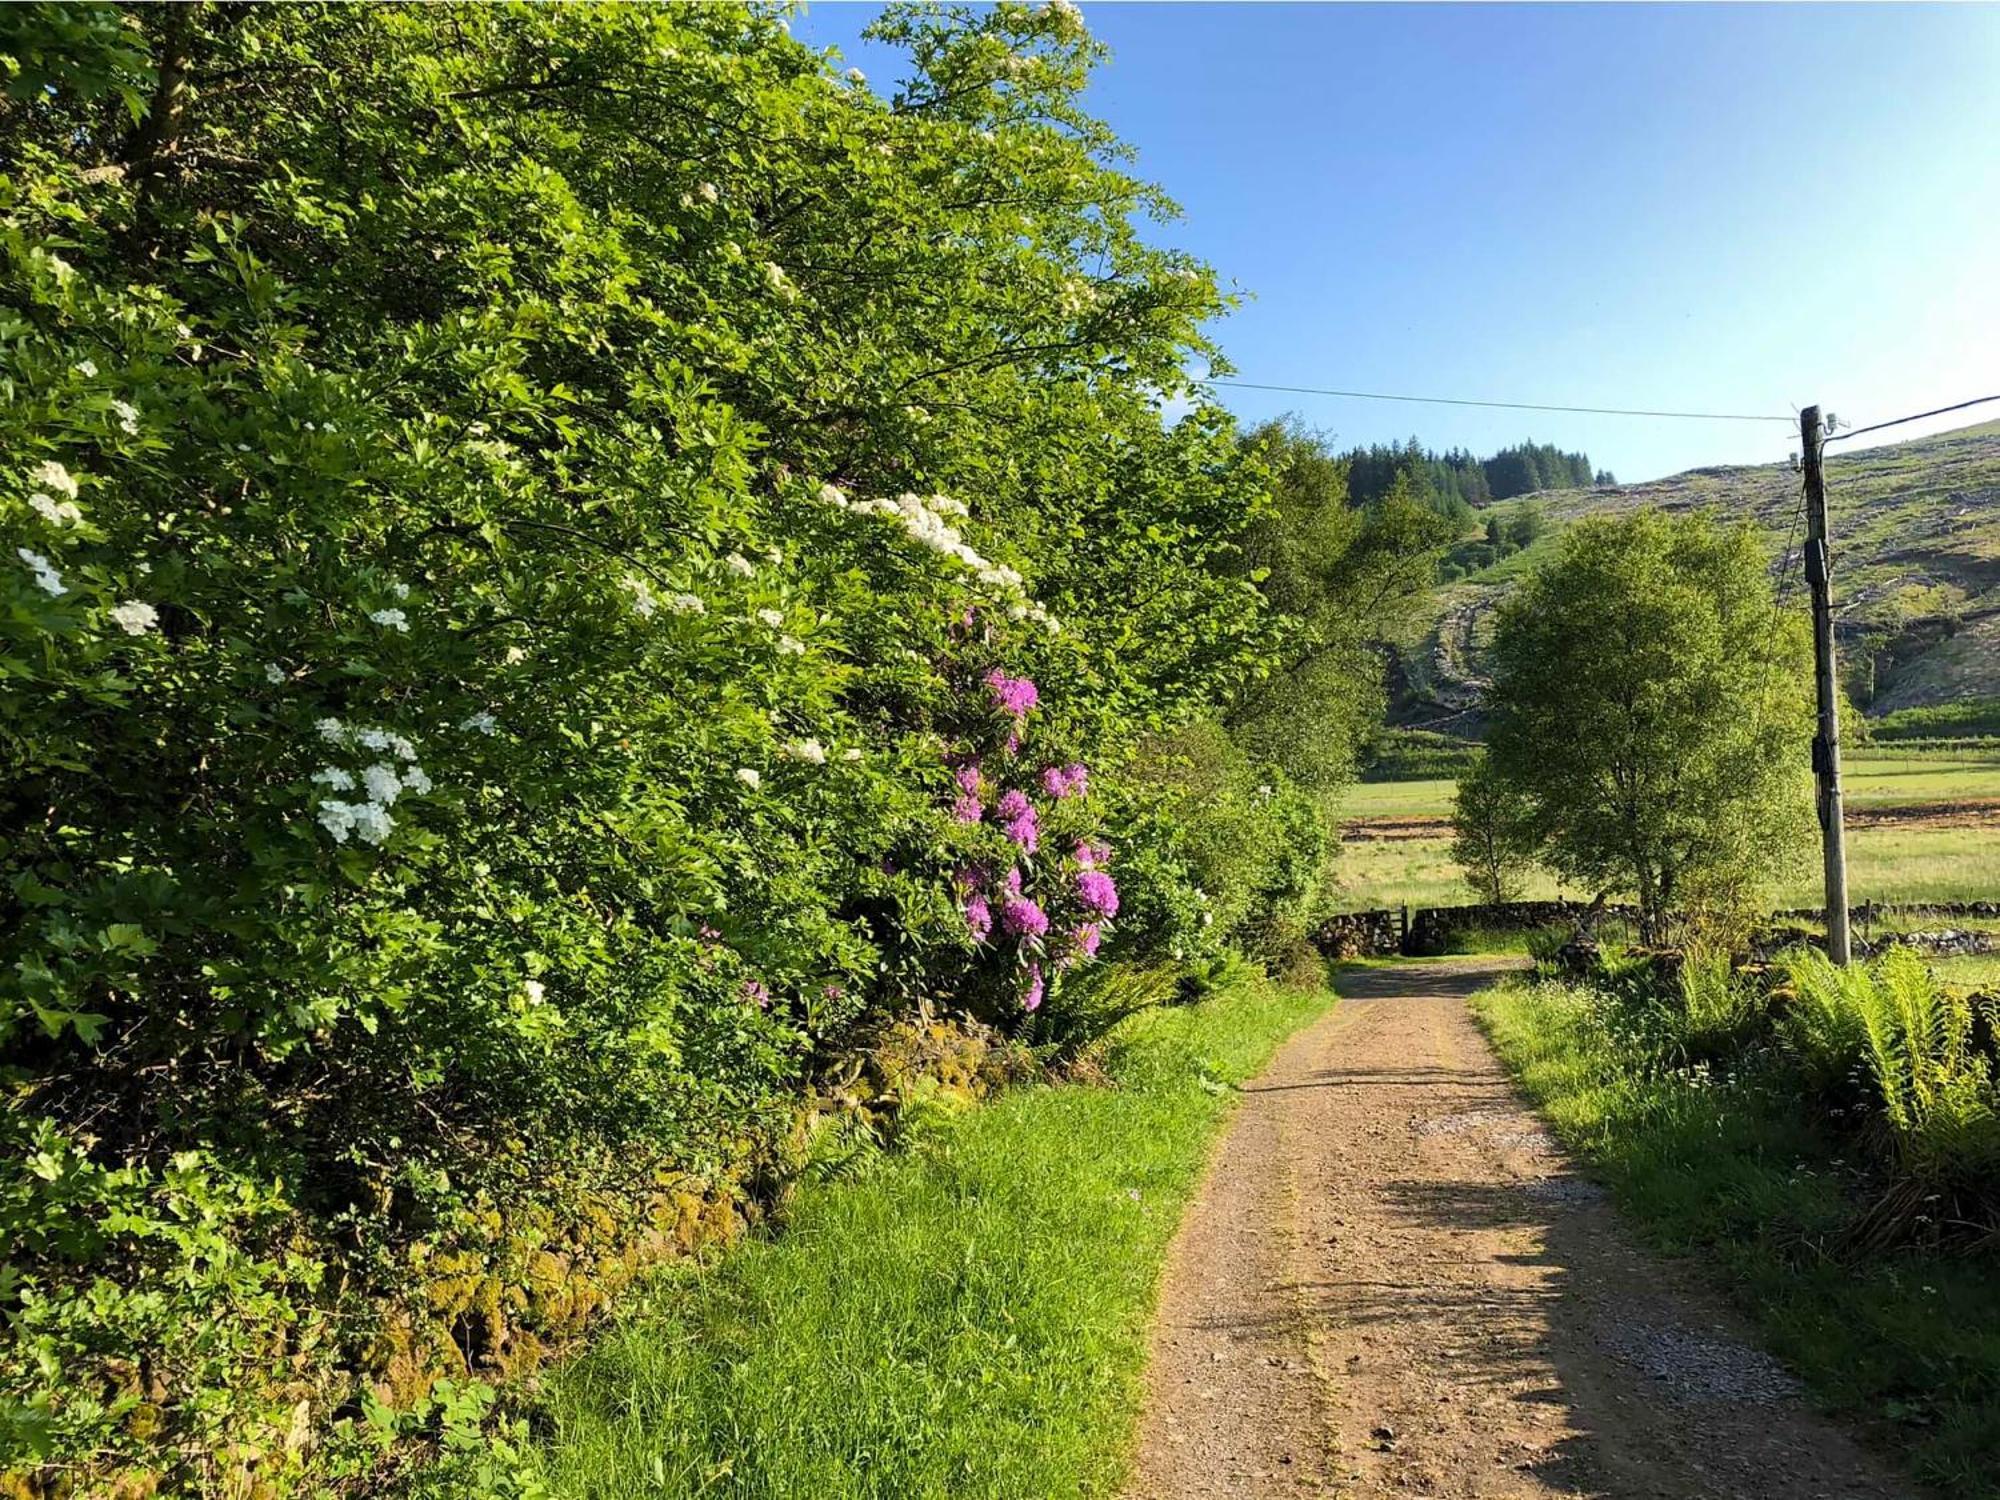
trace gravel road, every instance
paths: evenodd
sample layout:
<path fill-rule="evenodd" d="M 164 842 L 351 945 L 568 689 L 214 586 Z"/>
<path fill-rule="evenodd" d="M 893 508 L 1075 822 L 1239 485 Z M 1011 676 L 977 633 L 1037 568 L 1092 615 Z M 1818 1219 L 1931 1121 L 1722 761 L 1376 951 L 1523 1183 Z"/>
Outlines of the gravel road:
<path fill-rule="evenodd" d="M 1915 1494 L 1803 1401 L 1796 1383 L 1686 1271 L 1641 1250 L 1516 1094 L 1463 1003 L 1503 965 L 1471 960 L 1368 970 L 1343 983 L 1343 1005 L 1289 1042 L 1243 1100 L 1172 1248 L 1154 1334 L 1131 1500 L 1315 1495 L 1451 1497 L 1455 1500 L 1582 1496 L 1646 1500 L 1877 1500 Z"/>

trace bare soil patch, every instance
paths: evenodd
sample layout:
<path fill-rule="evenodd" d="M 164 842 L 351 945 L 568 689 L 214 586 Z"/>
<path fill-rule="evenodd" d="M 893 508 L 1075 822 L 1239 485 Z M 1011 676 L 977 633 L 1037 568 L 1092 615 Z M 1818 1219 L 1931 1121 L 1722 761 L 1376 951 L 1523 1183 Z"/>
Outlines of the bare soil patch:
<path fill-rule="evenodd" d="M 1131 1500 L 1304 1495 L 1431 1496 L 1483 1500 L 1582 1495 L 1634 1500 L 1882 1500 L 1915 1494 L 1804 1401 L 1791 1375 L 1754 1345 L 1739 1322 L 1679 1268 L 1641 1249 L 1517 1095 L 1463 1005 L 1502 965 L 1478 960 L 1373 970 L 1346 981 L 1341 1009 L 1291 1040 L 1244 1098 L 1171 1252 L 1155 1331 Z"/>

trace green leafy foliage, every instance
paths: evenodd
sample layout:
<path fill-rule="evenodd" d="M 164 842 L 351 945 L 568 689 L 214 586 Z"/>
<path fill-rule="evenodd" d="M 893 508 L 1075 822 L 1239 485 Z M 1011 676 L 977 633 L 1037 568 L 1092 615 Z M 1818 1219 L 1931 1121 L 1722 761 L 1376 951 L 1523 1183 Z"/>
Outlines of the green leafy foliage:
<path fill-rule="evenodd" d="M 1748 527 L 1642 511 L 1622 518 L 1587 518 L 1565 534 L 1558 555 L 1535 571 L 1499 612 L 1492 648 L 1489 754 L 1495 775 L 1523 798 L 1542 860 L 1585 888 L 1634 892 L 1648 936 L 1655 939 L 1676 905 L 1727 911 L 1747 908 L 1761 883 L 1783 874 L 1809 834 L 1810 671 L 1803 621 L 1774 608 L 1757 538 Z"/>
<path fill-rule="evenodd" d="M 1069 8 L 894 9 L 876 33 L 909 53 L 909 77 L 880 94 L 790 39 L 778 13 L 741 7 L 126 7 L 16 6 L 0 25 L 0 453 L 0 1078 L 1 1240 L 0 1473 L 126 1472 L 167 1488 L 304 1487 L 367 1468 L 387 1443 L 478 1428 L 475 1392 L 562 1340 L 643 1261 L 727 1233 L 736 1182 L 772 1153 L 814 1071 L 871 1018 L 954 1004 L 1023 1027 L 1030 994 L 1055 1008 L 1082 945 L 1084 849 L 1108 832 L 1125 902 L 1103 939 L 1137 954 L 1213 949 L 1200 878 L 1232 931 L 1304 890 L 1315 828 L 1296 797 L 1231 811 L 1267 854 L 1204 872 L 1130 757 L 1275 671 L 1285 623 L 1242 564 L 1268 479 L 1219 411 L 1160 417 L 1223 300 L 1209 270 L 1141 232 L 1172 205 L 1122 169 L 1120 144 L 1076 103 L 1098 51 Z M 968 887 L 1017 877 L 1050 931 L 973 932 Z M 992 673 L 1040 684 L 1032 711 L 996 702 Z M 1009 792 L 1039 811 L 1039 841 L 997 818 Z"/>

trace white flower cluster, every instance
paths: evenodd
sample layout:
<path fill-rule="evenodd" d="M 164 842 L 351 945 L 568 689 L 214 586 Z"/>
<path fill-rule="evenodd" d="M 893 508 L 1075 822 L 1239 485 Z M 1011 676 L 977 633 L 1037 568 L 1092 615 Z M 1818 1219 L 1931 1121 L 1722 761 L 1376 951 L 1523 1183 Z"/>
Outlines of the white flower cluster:
<path fill-rule="evenodd" d="M 28 504 L 33 509 L 52 525 L 58 527 L 77 525 L 82 520 L 80 508 L 74 501 L 57 501 L 45 493 L 37 492 L 29 496 Z"/>
<path fill-rule="evenodd" d="M 774 262 L 765 262 L 762 268 L 763 278 L 769 290 L 783 301 L 790 302 L 795 301 L 799 294 L 797 288 L 791 281 L 782 267 Z"/>
<path fill-rule="evenodd" d="M 945 518 L 970 514 L 963 502 L 940 495 L 925 497 L 907 493 L 895 500 L 879 499 L 853 502 L 848 508 L 854 512 L 898 521 L 914 541 L 973 570 L 979 581 L 987 587 L 1015 597 L 1007 612 L 1012 619 L 1033 619 L 1054 635 L 1061 627 L 1042 605 L 1025 595 L 1025 581 L 1017 570 L 1002 564 L 994 564 L 967 543 L 959 531 Z"/>
<path fill-rule="evenodd" d="M 463 730 L 480 733 L 489 737 L 497 734 L 497 719 L 490 711 L 481 711 L 470 716 L 458 726 Z"/>
<path fill-rule="evenodd" d="M 30 570 L 37 585 L 52 596 L 60 596 L 68 591 L 62 582 L 60 575 L 47 557 L 25 547 L 17 548 L 17 555 Z"/>
<path fill-rule="evenodd" d="M 826 750 L 817 738 L 807 738 L 790 742 L 781 748 L 781 753 L 787 759 L 815 765 L 825 765 L 827 760 Z"/>
<path fill-rule="evenodd" d="M 140 430 L 139 413 L 137 408 L 128 402 L 114 399 L 110 404 L 112 411 L 117 417 L 120 428 L 128 435 L 137 435 Z"/>
<path fill-rule="evenodd" d="M 372 762 L 361 771 L 359 781 L 351 771 L 331 764 L 320 769 L 310 779 L 331 791 L 350 792 L 361 786 L 367 800 L 322 799 L 318 805 L 317 820 L 340 845 L 353 836 L 371 845 L 382 845 L 396 824 L 388 810 L 404 791 L 427 795 L 435 784 L 416 762 L 416 749 L 408 738 L 383 729 L 350 726 L 331 716 L 318 721 L 317 728 L 323 740 L 337 746 L 385 752 L 406 763 L 402 768 L 387 760 Z"/>
<path fill-rule="evenodd" d="M 662 607 L 672 613 L 684 615 L 700 615 L 706 612 L 705 603 L 696 595 L 689 593 L 674 593 L 662 599 L 654 594 L 646 579 L 630 574 L 622 581 L 624 587 L 633 594 L 633 609 L 643 619 L 649 619 Z"/>
<path fill-rule="evenodd" d="M 373 611 L 369 614 L 369 619 L 376 624 L 405 634 L 409 633 L 409 626 L 405 612 L 400 609 L 386 608 Z"/>
<path fill-rule="evenodd" d="M 747 578 L 754 576 L 757 570 L 754 564 L 737 552 L 732 552 L 723 559 L 724 566 L 730 571 L 742 577 Z"/>
<path fill-rule="evenodd" d="M 155 607 L 143 601 L 127 600 L 109 611 L 109 616 L 126 634 L 135 636 L 144 634 L 156 628 L 158 623 L 158 613 Z"/>

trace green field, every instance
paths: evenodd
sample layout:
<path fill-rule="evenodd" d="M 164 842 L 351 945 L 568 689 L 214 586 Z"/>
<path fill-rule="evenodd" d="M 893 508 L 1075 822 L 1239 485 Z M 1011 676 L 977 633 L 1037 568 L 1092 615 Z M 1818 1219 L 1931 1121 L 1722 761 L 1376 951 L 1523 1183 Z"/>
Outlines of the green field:
<path fill-rule="evenodd" d="M 1921 822 L 1854 827 L 1847 834 L 1853 901 L 1950 901 L 2000 898 L 2000 822 L 1944 824 Z M 1384 906 L 1462 904 L 1474 899 L 1451 855 L 1449 830 L 1441 826 L 1434 837 L 1349 840 L 1340 847 L 1333 877 L 1337 906 L 1350 910 Z M 2000 799 L 2000 748 L 1927 753 L 1859 751 L 1844 764 L 1848 806 L 1861 810 Z M 1447 779 L 1358 784 L 1340 795 L 1337 813 L 1342 822 L 1449 817 L 1454 783 Z M 1814 905 L 1820 895 L 1817 865 L 1808 857 L 1792 878 L 1771 893 L 1776 906 Z M 1563 887 L 1553 876 L 1538 871 L 1526 882 L 1526 899 L 1586 898 L 1595 893 Z"/>
<path fill-rule="evenodd" d="M 530 1425 L 542 1438 L 521 1458 L 520 1491 L 571 1500 L 639 1496 L 967 1497 L 1110 1496 L 1119 1492 L 1140 1395 L 1146 1332 L 1163 1256 L 1240 1083 L 1259 1072 L 1279 1042 L 1334 1003 L 1330 992 L 1290 990 L 1246 978 L 1199 1005 L 1144 1012 L 1125 1023 L 1104 1059 L 1110 1083 L 1025 1087 L 976 1110 L 926 1126 L 910 1149 L 857 1178 L 805 1188 L 780 1237 L 752 1240 L 712 1267 L 667 1272 L 578 1360 L 549 1378 Z M 477 1494 L 489 1456 L 471 1456 L 425 1481 L 429 1496 Z"/>

